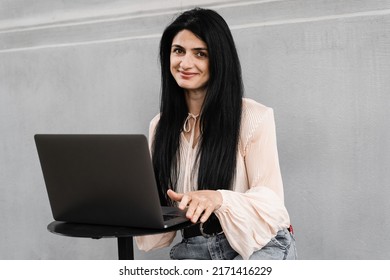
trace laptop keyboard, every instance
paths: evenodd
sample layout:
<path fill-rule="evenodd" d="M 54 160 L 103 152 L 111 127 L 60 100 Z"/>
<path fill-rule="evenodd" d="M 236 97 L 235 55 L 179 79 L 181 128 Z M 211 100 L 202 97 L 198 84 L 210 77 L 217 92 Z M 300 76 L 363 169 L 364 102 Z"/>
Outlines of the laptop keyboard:
<path fill-rule="evenodd" d="M 166 221 L 173 219 L 178 217 L 178 215 L 163 215 L 163 220 Z"/>

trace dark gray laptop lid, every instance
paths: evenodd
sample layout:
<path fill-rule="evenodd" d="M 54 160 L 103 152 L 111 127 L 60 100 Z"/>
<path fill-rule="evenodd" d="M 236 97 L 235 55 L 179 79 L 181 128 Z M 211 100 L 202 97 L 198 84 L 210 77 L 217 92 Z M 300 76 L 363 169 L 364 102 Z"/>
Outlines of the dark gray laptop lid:
<path fill-rule="evenodd" d="M 145 135 L 51 135 L 37 134 L 35 140 L 54 219 L 60 221 L 151 228 L 164 228 L 159 198 L 147 141 Z"/>

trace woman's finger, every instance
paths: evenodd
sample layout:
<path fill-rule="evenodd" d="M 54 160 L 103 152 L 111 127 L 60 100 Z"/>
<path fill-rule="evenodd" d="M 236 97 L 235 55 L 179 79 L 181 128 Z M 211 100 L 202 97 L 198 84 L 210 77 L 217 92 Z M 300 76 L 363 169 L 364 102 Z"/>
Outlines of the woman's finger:
<path fill-rule="evenodd" d="M 184 210 L 188 205 L 191 201 L 191 196 L 187 194 L 183 194 L 183 195 L 180 202 L 178 206 L 179 209 Z"/>
<path fill-rule="evenodd" d="M 193 214 L 191 218 L 191 222 L 196 223 L 198 220 L 200 216 L 201 216 L 205 209 L 202 204 L 198 204 L 198 206 Z"/>
<path fill-rule="evenodd" d="M 170 189 L 167 191 L 167 195 L 174 201 L 179 202 L 181 201 L 184 194 L 180 193 L 176 193 L 176 192 Z"/>
<path fill-rule="evenodd" d="M 214 210 L 212 207 L 208 207 L 204 212 L 200 220 L 200 222 L 204 223 L 204 221 L 205 223 L 213 212 Z"/>
<path fill-rule="evenodd" d="M 193 198 L 192 198 L 191 202 L 189 202 L 188 208 L 186 213 L 186 217 L 189 219 L 193 219 L 192 218 L 199 204 L 199 201 Z"/>

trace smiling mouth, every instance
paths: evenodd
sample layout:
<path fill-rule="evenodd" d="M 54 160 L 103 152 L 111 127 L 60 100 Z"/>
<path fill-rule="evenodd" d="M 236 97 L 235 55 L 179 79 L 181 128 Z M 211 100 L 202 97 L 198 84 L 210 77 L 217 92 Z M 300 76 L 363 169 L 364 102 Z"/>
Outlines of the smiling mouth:
<path fill-rule="evenodd" d="M 187 72 L 179 71 L 179 73 L 181 77 L 181 78 L 186 79 L 190 79 L 195 76 L 197 75 L 197 73 Z"/>

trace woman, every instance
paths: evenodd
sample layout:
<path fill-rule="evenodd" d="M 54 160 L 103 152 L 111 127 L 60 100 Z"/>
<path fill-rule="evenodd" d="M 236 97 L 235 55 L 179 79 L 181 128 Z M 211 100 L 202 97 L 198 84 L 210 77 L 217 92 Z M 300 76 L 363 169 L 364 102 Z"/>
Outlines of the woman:
<path fill-rule="evenodd" d="M 176 205 L 183 210 L 194 225 L 182 231 L 183 240 L 171 249 L 171 259 L 296 259 L 295 244 L 290 225 L 289 216 L 284 205 L 283 188 L 278 159 L 273 110 L 251 100 L 243 98 L 243 89 L 240 64 L 234 42 L 228 26 L 222 17 L 214 11 L 197 8 L 183 13 L 165 29 L 160 44 L 160 56 L 162 75 L 162 89 L 160 113 L 150 123 L 150 137 L 153 162 L 161 200 L 164 205 Z M 172 232 L 156 235 L 136 238 L 138 246 L 142 251 L 169 246 L 177 233 Z"/>

